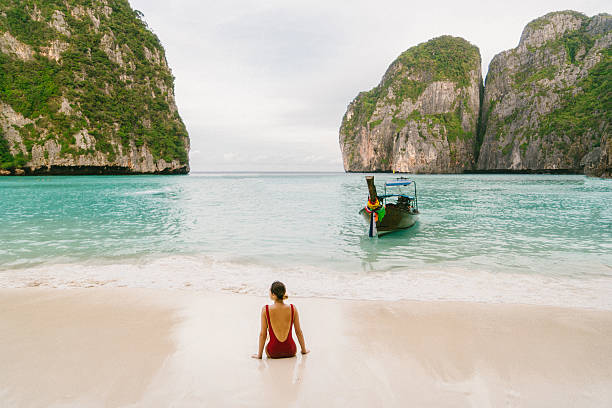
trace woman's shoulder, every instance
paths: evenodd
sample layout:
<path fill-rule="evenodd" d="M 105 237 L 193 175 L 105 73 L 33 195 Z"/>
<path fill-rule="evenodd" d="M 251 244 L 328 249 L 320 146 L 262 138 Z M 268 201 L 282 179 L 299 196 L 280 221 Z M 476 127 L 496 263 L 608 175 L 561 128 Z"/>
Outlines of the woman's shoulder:
<path fill-rule="evenodd" d="M 262 306 L 262 312 L 266 312 L 266 309 L 270 310 L 283 309 L 288 310 L 286 309 L 293 308 L 295 311 L 297 308 L 297 306 L 293 304 L 286 303 L 282 305 L 277 305 L 275 304 L 271 305 L 267 304 Z"/>

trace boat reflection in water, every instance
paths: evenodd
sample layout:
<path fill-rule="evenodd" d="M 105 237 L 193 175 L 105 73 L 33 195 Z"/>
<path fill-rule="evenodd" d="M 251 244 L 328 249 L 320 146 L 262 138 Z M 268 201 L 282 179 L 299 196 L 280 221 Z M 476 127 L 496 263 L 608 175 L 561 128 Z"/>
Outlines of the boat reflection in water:
<path fill-rule="evenodd" d="M 384 183 L 384 195 L 377 195 L 376 187 L 373 176 L 366 176 L 366 181 L 368 186 L 369 196 L 365 207 L 360 210 L 360 213 L 364 218 L 368 226 L 368 236 L 373 237 L 380 236 L 398 230 L 409 228 L 415 224 L 419 216 L 416 182 L 405 178 L 400 178 Z M 413 195 L 406 194 L 402 191 L 402 187 L 406 187 L 411 185 L 413 189 Z M 396 191 L 392 193 L 387 192 L 388 187 Z"/>

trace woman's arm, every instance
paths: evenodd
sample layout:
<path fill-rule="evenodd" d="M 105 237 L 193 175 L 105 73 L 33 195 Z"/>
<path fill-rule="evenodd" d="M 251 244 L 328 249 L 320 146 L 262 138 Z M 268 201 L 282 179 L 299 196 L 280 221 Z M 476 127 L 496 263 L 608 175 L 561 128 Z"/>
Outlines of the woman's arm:
<path fill-rule="evenodd" d="M 259 340 L 258 353 L 250 356 L 257 359 L 262 359 L 263 351 L 267 337 L 267 321 L 265 313 L 265 305 L 261 312 L 261 327 L 259 336 Z"/>
<path fill-rule="evenodd" d="M 301 329 L 300 321 L 299 318 L 299 314 L 297 309 L 294 305 L 294 324 L 295 332 L 299 342 L 301 349 L 301 354 L 306 354 L 310 352 L 306 348 L 303 333 Z"/>

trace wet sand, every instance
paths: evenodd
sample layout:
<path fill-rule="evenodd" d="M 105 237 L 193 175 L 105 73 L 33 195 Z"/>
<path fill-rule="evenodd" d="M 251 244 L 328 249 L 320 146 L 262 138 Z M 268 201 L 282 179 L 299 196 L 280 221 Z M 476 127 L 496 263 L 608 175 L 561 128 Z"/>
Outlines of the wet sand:
<path fill-rule="evenodd" d="M 256 351 L 260 308 L 268 298 L 176 290 L 148 290 L 120 288 L 68 289 L 29 288 L 0 290 L 0 407 L 269 407 L 294 406 L 371 407 L 380 406 L 461 407 L 612 407 L 612 312 L 535 306 L 445 302 L 377 302 L 318 299 L 290 299 L 300 310 L 303 329 L 311 354 L 283 360 L 255 360 L 248 357 Z"/>

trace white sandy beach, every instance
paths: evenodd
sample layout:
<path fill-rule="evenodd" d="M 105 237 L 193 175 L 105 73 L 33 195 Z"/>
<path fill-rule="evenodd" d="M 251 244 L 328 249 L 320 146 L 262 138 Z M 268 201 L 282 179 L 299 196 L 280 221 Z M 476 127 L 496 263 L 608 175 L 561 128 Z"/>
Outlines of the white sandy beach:
<path fill-rule="evenodd" d="M 248 357 L 256 350 L 260 308 L 267 298 L 191 291 L 106 288 L 84 289 L 0 289 L 0 407 L 282 407 L 373 407 L 382 406 L 453 407 L 612 407 L 612 312 L 535 306 L 445 302 L 379 302 L 302 298 L 289 300 L 298 306 L 310 355 L 284 360 L 255 360 Z"/>

